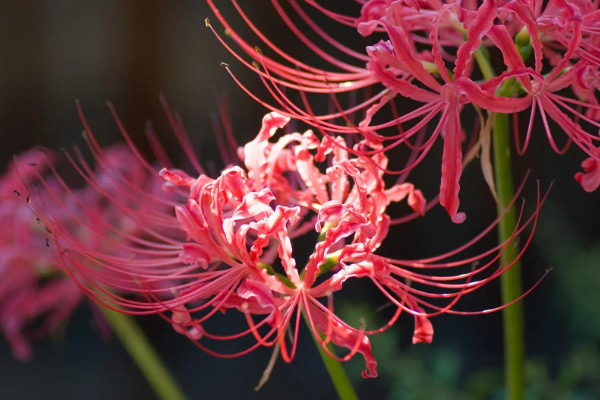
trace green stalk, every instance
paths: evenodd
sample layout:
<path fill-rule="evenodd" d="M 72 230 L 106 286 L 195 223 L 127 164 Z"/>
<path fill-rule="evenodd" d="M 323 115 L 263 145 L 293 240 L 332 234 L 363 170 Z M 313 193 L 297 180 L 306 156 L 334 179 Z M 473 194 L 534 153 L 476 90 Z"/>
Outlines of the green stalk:
<path fill-rule="evenodd" d="M 503 309 L 504 354 L 505 370 L 505 382 L 506 398 L 510 400 L 522 400 L 524 393 L 524 317 L 522 300 Z M 503 212 L 514 196 L 514 188 L 512 178 L 510 151 L 508 115 L 504 114 L 495 114 L 493 124 L 494 162 L 497 194 L 499 201 L 498 210 L 499 214 Z M 522 295 L 521 270 L 520 262 L 516 260 L 510 269 L 504 272 L 501 277 L 501 285 L 502 303 L 507 304 Z M 510 238 L 516 227 L 516 220 L 514 207 L 505 214 L 499 224 L 499 241 L 504 242 Z M 519 250 L 513 241 L 501 256 L 501 262 L 506 265 L 513 261 Z"/>
<path fill-rule="evenodd" d="M 313 333 L 313 339 L 324 363 L 331 380 L 340 399 L 341 400 L 359 400 L 359 399 L 347 375 L 340 362 L 332 359 L 322 347 L 321 344 Z M 333 348 L 330 343 L 327 347 L 332 354 L 336 354 L 335 353 Z M 303 311 L 303 316 L 306 323 L 310 326 L 306 315 Z"/>
<path fill-rule="evenodd" d="M 186 396 L 180 388 L 139 326 L 137 325 L 132 317 L 126 314 L 114 311 L 104 307 L 99 307 L 108 321 L 114 332 L 160 400 L 187 400 Z"/>
<path fill-rule="evenodd" d="M 509 116 L 505 114 L 495 114 L 492 127 L 495 178 L 495 184 L 499 203 L 497 209 L 498 216 L 506 212 L 499 224 L 498 234 L 499 244 L 509 240 L 516 227 L 516 219 L 514 207 L 507 212 L 506 208 L 515 196 L 512 174 L 511 153 L 509 135 Z M 524 317 L 522 300 L 502 309 L 503 317 L 505 387 L 506 400 L 522 400 L 524 395 Z M 507 304 L 522 295 L 521 269 L 520 262 L 514 260 L 519 251 L 518 245 L 513 242 L 506 248 L 499 261 L 505 266 L 514 261 L 512 267 L 501 275 L 501 296 L 503 304 Z M 477 50 L 474 55 L 485 80 L 491 79 L 495 74 L 487 56 L 481 50 Z M 500 90 L 500 95 L 510 95 L 511 89 L 511 84 L 507 82 Z"/>

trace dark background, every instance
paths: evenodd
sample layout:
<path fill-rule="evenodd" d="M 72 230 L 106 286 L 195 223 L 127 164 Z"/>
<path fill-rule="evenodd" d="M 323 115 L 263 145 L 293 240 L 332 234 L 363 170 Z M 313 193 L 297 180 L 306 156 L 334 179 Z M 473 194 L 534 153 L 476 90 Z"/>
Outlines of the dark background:
<path fill-rule="evenodd" d="M 90 1 L 60 0 L 54 1 L 0 1 L 0 163 L 5 166 L 12 156 L 38 143 L 53 148 L 83 145 L 82 128 L 75 109 L 75 98 L 80 100 L 92 129 L 103 145 L 120 138 L 104 101 L 112 101 L 135 140 L 141 144 L 144 122 L 152 120 L 168 149 L 174 147 L 158 98 L 161 93 L 180 112 L 203 160 L 218 165 L 209 115 L 215 111 L 214 93 L 227 93 L 236 136 L 241 143 L 256 133 L 265 110 L 242 93 L 218 64 L 226 60 L 245 82 L 260 92 L 260 82 L 225 51 L 203 23 L 212 14 L 202 1 Z M 544 189 L 554 183 L 533 243 L 523 259 L 525 286 L 531 286 L 551 265 L 555 269 L 526 300 L 528 356 L 528 399 L 600 399 L 600 323 L 598 315 L 600 300 L 600 217 L 598 192 L 587 195 L 572 178 L 584 156 L 576 147 L 563 156 L 554 155 L 539 131 L 526 155 L 516 159 L 515 178 L 519 181 L 527 169 L 532 172 L 523 196 L 533 205 L 536 178 Z M 373 350 L 380 364 L 380 379 L 361 381 L 362 358 L 356 357 L 347 368 L 361 395 L 393 399 L 501 398 L 502 344 L 500 313 L 473 317 L 445 316 L 433 319 L 436 334 L 433 344 L 410 346 L 411 322 L 408 318 L 373 340 Z M 42 396 L 52 399 L 153 399 L 152 392 L 117 341 L 101 339 L 87 302 L 60 332 L 36 344 L 34 360 L 26 364 L 14 360 L 5 341 L 0 344 L 0 397 L 4 399 L 33 399 Z M 204 354 L 158 318 L 147 317 L 138 319 L 191 399 L 282 398 L 292 399 L 336 397 L 312 341 L 305 330 L 297 359 L 289 366 L 279 359 L 269 383 L 257 395 L 253 390 L 270 356 L 269 349 L 260 349 L 248 356 L 232 360 L 217 359 Z M 388 241 L 401 257 L 425 257 L 447 251 L 470 239 L 495 218 L 492 200 L 475 163 L 466 170 L 461 182 L 461 207 L 469 216 L 463 226 L 453 226 L 439 206 L 422 221 L 401 226 Z M 264 2 L 245 2 L 254 22 L 284 44 L 290 35 Z M 439 184 L 440 146 L 411 177 L 432 198 Z M 491 285 L 483 292 L 459 304 L 461 309 L 478 310 L 498 305 L 497 285 Z M 377 304 L 366 298 L 361 306 L 340 303 L 339 310 L 350 318 L 376 313 Z M 300 46 L 292 46 L 290 52 L 310 56 Z M 481 246 L 493 244 L 493 236 Z M 336 33 L 335 23 L 327 30 Z"/>

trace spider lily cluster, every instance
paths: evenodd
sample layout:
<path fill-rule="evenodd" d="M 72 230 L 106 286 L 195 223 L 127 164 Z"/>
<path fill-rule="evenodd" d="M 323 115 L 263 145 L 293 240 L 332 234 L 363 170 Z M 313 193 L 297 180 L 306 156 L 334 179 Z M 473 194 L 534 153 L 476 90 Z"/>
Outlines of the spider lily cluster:
<path fill-rule="evenodd" d="M 401 145 L 410 145 L 425 126 L 432 125 L 424 142 L 414 147 L 419 154 L 404 170 L 413 168 L 424 158 L 439 137 L 443 142 L 440 201 L 454 222 L 462 222 L 466 216 L 459 212 L 459 185 L 463 164 L 469 159 L 461 154 L 465 136 L 461 116 L 466 108 L 473 107 L 479 114 L 479 126 L 484 127 L 494 112 L 513 116 L 516 152 L 523 154 L 529 145 L 535 119 L 539 118 L 552 150 L 562 154 L 573 142 L 590 157 L 576 178 L 588 192 L 597 188 L 599 181 L 597 163 L 600 154 L 598 149 L 600 108 L 597 98 L 600 58 L 598 1 L 580 0 L 511 0 L 459 1 L 381 0 L 361 1 L 360 15 L 352 16 L 334 12 L 313 0 L 289 1 L 289 7 L 284 7 L 276 0 L 270 1 L 280 16 L 304 45 L 330 65 L 331 69 L 314 68 L 283 51 L 261 33 L 235 1 L 234 8 L 267 48 L 272 51 L 273 57 L 246 42 L 221 14 L 215 2 L 208 0 L 218 19 L 241 51 L 228 47 L 236 57 L 259 74 L 272 97 L 272 100 L 259 98 L 238 82 L 250 95 L 269 108 L 309 123 L 327 134 L 331 132 L 348 135 L 358 134 L 382 145 L 382 151 Z M 326 33 L 302 7 L 314 8 L 340 24 L 355 28 L 358 35 L 378 38 L 363 52 L 356 52 Z M 316 114 L 307 100 L 306 93 L 326 94 L 338 106 L 334 112 Z M 339 94 L 359 91 L 364 88 L 372 89 L 362 102 L 344 109 L 337 100 Z M 323 44 L 313 43 L 294 21 L 301 22 L 323 40 Z M 409 112 L 399 113 L 396 101 L 409 98 L 416 105 Z M 325 48 L 336 51 L 354 63 L 334 58 Z M 300 90 L 303 99 L 298 105 L 289 93 Z M 561 147 L 554 138 L 564 134 L 568 137 Z M 529 119 L 523 128 L 518 126 L 521 114 Z M 480 141 L 485 138 L 486 130 L 481 128 Z M 382 110 L 393 109 L 392 118 Z M 226 47 L 228 43 L 213 30 Z M 243 55 L 249 56 L 254 63 L 247 62 Z M 490 57 L 497 61 L 490 65 Z"/>
<path fill-rule="evenodd" d="M 475 238 L 456 249 L 435 257 L 407 260 L 395 254 L 381 254 L 380 246 L 394 226 L 423 215 L 439 201 L 454 223 L 464 222 L 466 214 L 459 211 L 460 179 L 464 165 L 479 151 L 490 187 L 489 143 L 491 122 L 495 113 L 514 115 L 517 152 L 524 152 L 529 144 L 534 118 L 540 118 L 552 149 L 562 153 L 572 141 L 589 156 L 576 178 L 588 192 L 599 186 L 597 74 L 599 62 L 597 1 L 455 1 L 385 0 L 363 1 L 359 15 L 349 16 L 330 11 L 313 0 L 289 1 L 286 7 L 272 0 L 275 9 L 301 42 L 331 65 L 331 71 L 309 66 L 280 49 L 260 32 L 234 0 L 233 5 L 250 28 L 277 57 L 271 57 L 247 43 L 221 14 L 215 2 L 207 1 L 241 51 L 237 52 L 218 36 L 238 59 L 258 73 L 274 101 L 263 100 L 234 78 L 250 95 L 270 109 L 255 139 L 238 148 L 237 159 L 223 153 L 229 165 L 216 176 L 206 173 L 194 155 L 180 120 L 165 107 L 167 116 L 195 174 L 175 169 L 152 134 L 150 140 L 160 167 L 150 164 L 138 151 L 113 110 L 114 118 L 128 144 L 120 158 L 100 148 L 81 113 L 90 149 L 98 164 L 95 171 L 79 154 L 66 156 L 86 182 L 85 190 L 72 191 L 48 161 L 49 175 L 21 165 L 22 193 L 32 192 L 32 206 L 42 226 L 46 226 L 55 259 L 44 263 L 60 267 L 96 303 L 130 314 L 159 314 L 204 351 L 222 357 L 237 357 L 260 347 L 275 347 L 289 363 L 296 354 L 302 316 L 325 351 L 333 358 L 346 361 L 358 353 L 365 358 L 364 378 L 378 376 L 369 337 L 390 328 L 402 314 L 414 319 L 413 343 L 433 340 L 431 317 L 444 313 L 486 313 L 503 307 L 474 312 L 458 311 L 459 299 L 496 279 L 514 264 L 499 257 L 513 249 L 511 243 L 521 235 L 522 250 L 511 256 L 518 259 L 531 240 L 542 199 L 538 197 L 534 213 L 519 215 L 516 229 L 508 240 L 475 256 L 459 256 L 495 228 L 502 215 Z M 350 281 L 376 289 L 393 308 L 388 320 L 378 327 L 352 326 L 335 313 L 335 304 Z M 405 179 L 440 139 L 443 143 L 440 195 L 428 203 L 419 188 Z M 306 6 L 319 11 L 336 22 L 355 28 L 358 35 L 380 39 L 361 52 L 351 49 L 327 34 L 306 12 Z M 295 11 L 299 21 L 355 63 L 338 60 L 304 35 L 287 9 Z M 221 314 L 242 316 L 244 327 L 234 333 L 220 331 L 211 320 Z M 465 156 L 462 151 L 468 136 L 460 117 L 469 106 L 480 118 Z M 403 146 L 411 150 L 404 169 L 389 168 L 389 150 Z M 307 96 L 314 94 L 327 95 L 335 111 L 316 114 Z M 368 89 L 371 95 L 344 109 L 338 95 Z M 284 129 L 293 118 L 313 127 L 302 134 Z M 414 108 L 401 114 L 396 103 L 400 98 L 412 100 Z M 313 240 L 306 258 L 295 246 L 299 241 Z M 405 202 L 405 215 L 391 215 L 391 204 Z M 222 352 L 221 341 L 242 343 L 235 351 Z M 517 128 L 520 114 L 530 116 L 522 136 Z M 567 134 L 567 144 L 561 147 L 553 139 L 558 132 Z M 345 356 L 334 355 L 329 343 L 346 349 Z M 490 53 L 503 62 L 500 69 L 490 63 Z M 289 93 L 298 91 L 302 100 L 296 104 Z M 35 180 L 41 183 L 37 189 L 27 183 Z"/>

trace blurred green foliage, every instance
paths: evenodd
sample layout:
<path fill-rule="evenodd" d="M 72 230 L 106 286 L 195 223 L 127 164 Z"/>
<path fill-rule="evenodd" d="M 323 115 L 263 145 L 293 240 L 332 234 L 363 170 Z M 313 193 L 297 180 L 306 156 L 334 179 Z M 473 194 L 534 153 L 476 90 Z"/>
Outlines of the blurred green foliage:
<path fill-rule="evenodd" d="M 554 267 L 541 286 L 529 295 L 536 297 L 530 317 L 535 314 L 535 321 L 543 321 L 541 326 L 535 326 L 536 341 L 553 350 L 528 355 L 526 367 L 526 400 L 600 400 L 600 244 L 597 238 L 581 238 L 568 219 L 555 204 L 544 204 L 543 216 L 536 233 L 536 251 L 542 255 L 533 261 L 535 268 Z M 380 384 L 384 386 L 387 400 L 503 400 L 502 365 L 485 365 L 473 370 L 467 364 L 462 346 L 469 346 L 468 338 L 435 338 L 432 344 L 408 345 L 410 332 L 397 325 L 384 333 L 372 337 L 372 350 L 379 364 Z M 368 303 L 345 302 L 336 307 L 341 316 L 357 326 L 363 322 L 369 327 L 377 326 L 377 319 Z M 357 377 L 364 366 L 360 357 L 355 357 L 348 365 L 350 376 Z M 469 324 L 468 317 L 458 317 L 457 323 Z M 355 383 L 358 388 L 368 385 L 356 378 Z"/>

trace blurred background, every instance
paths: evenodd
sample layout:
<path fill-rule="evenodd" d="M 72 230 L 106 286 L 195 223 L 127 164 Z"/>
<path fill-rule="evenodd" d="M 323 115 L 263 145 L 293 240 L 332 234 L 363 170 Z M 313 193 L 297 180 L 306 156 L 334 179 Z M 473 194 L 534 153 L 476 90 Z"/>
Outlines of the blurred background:
<path fill-rule="evenodd" d="M 52 148 L 84 146 L 74 100 L 79 99 L 94 133 L 104 146 L 119 140 L 119 134 L 104 102 L 111 101 L 136 142 L 144 149 L 143 129 L 146 121 L 152 121 L 167 149 L 176 149 L 158 99 L 161 94 L 179 111 L 203 161 L 220 167 L 209 117 L 215 110 L 215 95 L 228 95 L 235 135 L 240 144 L 255 135 L 266 110 L 245 96 L 219 64 L 224 60 L 254 90 L 260 91 L 260 81 L 224 50 L 203 22 L 211 13 L 202 1 L 88 1 L 64 0 L 23 2 L 0 0 L 0 163 L 4 169 L 11 157 L 38 143 Z M 555 268 L 525 301 L 527 324 L 527 399 L 599 399 L 600 391 L 600 193 L 585 194 L 573 177 L 584 157 L 576 147 L 561 157 L 554 154 L 539 133 L 525 156 L 516 159 L 516 181 L 529 169 L 531 174 L 523 195 L 530 206 L 534 203 L 537 179 L 543 189 L 555 182 L 544 208 L 534 242 L 523 258 L 525 287 L 533 285 L 550 266 Z M 470 317 L 444 316 L 432 320 L 436 331 L 433 344 L 411 346 L 412 322 L 409 317 L 373 340 L 373 352 L 380 364 L 380 379 L 362 380 L 359 373 L 365 366 L 360 356 L 345 364 L 361 396 L 394 399 L 502 399 L 502 351 L 501 314 Z M 58 333 L 35 344 L 35 358 L 25 364 L 14 359 L 5 341 L 0 341 L 0 398 L 7 399 L 61 398 L 66 399 L 151 399 L 154 395 L 117 340 L 102 340 L 87 302 Z M 279 359 L 269 382 L 258 392 L 253 391 L 270 357 L 270 349 L 260 349 L 240 359 L 224 360 L 207 356 L 158 318 L 137 318 L 191 399 L 276 399 L 335 399 L 335 393 L 311 339 L 305 330 L 297 359 L 289 366 Z M 404 224 L 388 240 L 388 247 L 408 258 L 425 257 L 449 250 L 468 240 L 494 220 L 494 205 L 476 164 L 466 169 L 461 182 L 461 208 L 468 213 L 467 223 L 454 227 L 439 206 L 421 221 Z M 244 7 L 269 38 L 285 44 L 291 34 L 262 1 L 247 1 Z M 439 145 L 411 177 L 430 199 L 437 193 L 441 150 Z M 366 295 L 362 304 L 338 302 L 338 311 L 351 320 L 378 318 L 379 305 Z M 461 310 L 480 310 L 499 305 L 498 285 L 491 285 L 484 291 L 459 304 Z M 312 56 L 298 46 L 291 48 L 292 53 Z M 39 248 L 31 251 L 46 251 L 42 237 Z M 493 246 L 494 236 L 481 246 Z M 338 28 L 330 22 L 333 35 Z"/>

